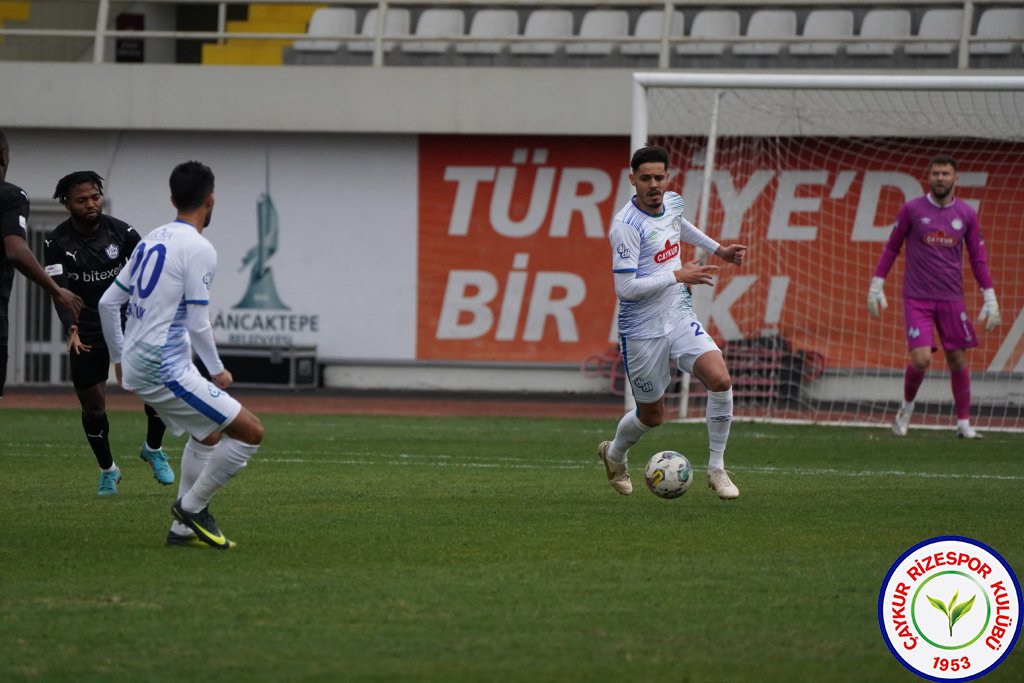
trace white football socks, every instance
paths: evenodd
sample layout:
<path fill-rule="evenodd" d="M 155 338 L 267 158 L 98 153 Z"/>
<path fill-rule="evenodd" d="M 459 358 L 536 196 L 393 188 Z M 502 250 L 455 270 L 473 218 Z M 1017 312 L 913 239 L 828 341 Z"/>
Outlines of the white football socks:
<path fill-rule="evenodd" d="M 628 449 L 639 441 L 651 428 L 643 424 L 638 418 L 635 411 L 630 411 L 623 416 L 617 427 L 615 437 L 608 449 L 608 458 L 615 463 L 621 464 L 626 462 Z"/>
<path fill-rule="evenodd" d="M 208 446 L 190 437 L 185 445 L 182 454 L 179 479 L 178 498 L 183 498 L 193 485 L 211 458 L 216 446 Z M 175 519 L 171 527 L 171 531 L 180 535 L 189 535 L 193 533 L 190 528 Z"/>
<path fill-rule="evenodd" d="M 224 436 L 214 449 L 212 455 L 188 492 L 181 497 L 181 506 L 185 511 L 195 513 L 207 507 L 214 493 L 231 479 L 239 471 L 246 466 L 247 462 L 258 449 L 260 445 L 252 445 Z"/>
<path fill-rule="evenodd" d="M 710 452 L 708 465 L 709 469 L 719 468 L 724 470 L 724 455 L 730 431 L 733 412 L 733 393 L 731 388 L 722 392 L 708 392 L 708 397 L 706 409 L 706 419 Z"/>

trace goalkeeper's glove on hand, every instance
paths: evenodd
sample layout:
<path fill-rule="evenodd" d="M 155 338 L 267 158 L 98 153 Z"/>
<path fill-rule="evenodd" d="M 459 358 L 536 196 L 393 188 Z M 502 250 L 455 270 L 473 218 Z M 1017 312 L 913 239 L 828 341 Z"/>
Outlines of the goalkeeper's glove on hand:
<path fill-rule="evenodd" d="M 879 277 L 873 277 L 868 292 L 867 302 L 869 311 L 872 316 L 877 318 L 880 317 L 880 309 L 886 309 L 888 306 L 883 290 L 884 279 Z"/>
<path fill-rule="evenodd" d="M 978 320 L 986 320 L 985 328 L 989 332 L 1002 322 L 994 289 L 983 289 L 983 296 L 984 302 Z"/>

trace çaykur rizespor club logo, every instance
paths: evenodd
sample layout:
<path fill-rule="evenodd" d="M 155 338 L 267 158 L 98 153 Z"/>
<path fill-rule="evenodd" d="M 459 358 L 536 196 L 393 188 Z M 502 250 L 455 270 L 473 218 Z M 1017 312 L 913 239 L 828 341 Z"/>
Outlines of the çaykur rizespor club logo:
<path fill-rule="evenodd" d="M 1008 564 L 996 551 L 982 543 L 965 537 L 946 536 L 926 540 L 910 548 L 893 564 L 882 585 L 878 600 L 878 622 L 888 648 L 905 667 L 924 678 L 936 681 L 966 681 L 983 675 L 999 665 L 1011 651 L 1020 634 L 1021 589 L 1017 578 Z"/>

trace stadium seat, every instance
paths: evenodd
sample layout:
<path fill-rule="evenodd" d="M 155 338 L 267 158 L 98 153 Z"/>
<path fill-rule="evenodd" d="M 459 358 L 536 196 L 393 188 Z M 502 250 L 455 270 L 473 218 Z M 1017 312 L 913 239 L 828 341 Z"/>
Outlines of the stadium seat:
<path fill-rule="evenodd" d="M 423 11 L 417 22 L 414 35 L 428 37 L 445 37 L 460 36 L 464 33 L 465 19 L 462 9 L 428 8 Z M 431 41 L 411 41 L 403 43 L 401 47 L 403 52 L 420 53 L 434 53 L 445 52 L 451 42 L 442 40 Z"/>
<path fill-rule="evenodd" d="M 523 37 L 531 38 L 564 38 L 573 35 L 573 16 L 570 10 L 548 9 L 537 9 L 530 13 L 524 26 Z M 555 54 L 558 50 L 562 43 L 554 41 L 522 42 L 513 44 L 509 51 L 516 54 Z"/>
<path fill-rule="evenodd" d="M 619 43 L 613 42 L 604 42 L 601 38 L 623 38 L 628 36 L 629 24 L 629 18 L 627 12 L 620 10 L 593 9 L 586 12 L 583 16 L 577 37 L 593 39 L 585 42 L 574 42 L 566 44 L 566 53 L 577 55 L 610 55 Z"/>
<path fill-rule="evenodd" d="M 740 18 L 737 12 L 730 10 L 703 10 L 696 15 L 689 36 L 695 38 L 738 37 L 740 30 Z M 677 45 L 676 52 L 680 54 L 696 56 L 705 55 L 722 55 L 727 49 L 728 43 L 702 42 L 688 42 Z"/>
<path fill-rule="evenodd" d="M 904 49 L 905 54 L 916 55 L 950 56 L 956 50 L 963 26 L 963 9 L 929 9 L 923 16 L 917 35 L 921 38 L 931 38 L 942 39 L 942 42 L 922 42 L 908 43 Z"/>
<path fill-rule="evenodd" d="M 847 54 L 862 56 L 891 56 L 895 54 L 902 40 L 910 36 L 911 17 L 909 11 L 902 9 L 873 9 L 866 13 L 858 36 L 865 39 L 893 39 L 886 41 L 873 40 L 850 44 L 847 49 Z"/>
<path fill-rule="evenodd" d="M 986 9 L 979 19 L 977 31 L 973 37 L 985 40 L 971 42 L 969 50 L 970 54 L 981 55 L 1008 55 L 1024 42 L 1024 8 L 1014 8 L 996 7 Z"/>
<path fill-rule="evenodd" d="M 351 8 L 320 8 L 315 11 L 310 20 L 307 32 L 310 36 L 329 36 L 356 35 L 356 11 Z M 315 52 L 333 52 L 338 50 L 341 44 L 340 40 L 311 40 L 299 40 L 294 43 L 294 49 L 298 51 Z"/>
<path fill-rule="evenodd" d="M 633 55 L 643 55 L 658 54 L 660 50 L 659 42 L 661 38 L 664 12 L 660 10 L 645 10 L 639 15 L 632 36 L 646 41 L 645 42 L 625 43 L 621 45 L 620 50 L 622 54 Z M 670 38 L 682 36 L 684 31 L 684 14 L 680 11 L 673 11 L 669 33 Z"/>
<path fill-rule="evenodd" d="M 843 38 L 851 38 L 853 34 L 853 15 L 850 10 L 841 9 L 837 10 L 812 10 L 807 16 L 802 34 L 804 38 L 813 39 L 813 42 L 797 43 L 790 46 L 790 54 L 802 56 L 824 55 L 833 56 L 838 54 L 844 43 L 830 42 L 826 39 Z"/>
<path fill-rule="evenodd" d="M 508 9 L 483 9 L 478 11 L 473 15 L 468 32 L 469 36 L 484 38 L 497 38 L 510 37 L 518 35 L 519 27 L 518 13 L 514 10 Z M 456 51 L 461 53 L 482 54 L 499 54 L 508 43 L 496 40 L 484 41 L 461 42 L 456 45 Z"/>
<path fill-rule="evenodd" d="M 383 31 L 383 36 L 403 36 L 409 34 L 410 24 L 410 13 L 408 9 L 400 8 L 387 8 L 385 16 L 385 25 Z M 374 37 L 376 32 L 377 8 L 369 10 L 364 18 L 361 30 L 359 35 L 369 37 L 369 40 L 355 41 L 349 44 L 348 49 L 352 52 L 372 52 L 374 48 Z M 394 48 L 396 41 L 385 41 L 381 44 L 383 51 L 387 52 Z"/>
<path fill-rule="evenodd" d="M 776 38 L 792 38 L 796 36 L 796 13 L 791 10 L 757 10 L 751 15 L 745 36 L 749 41 L 733 45 L 733 54 L 758 56 L 763 55 L 778 55 L 788 43 L 780 42 L 764 42 L 749 39 Z"/>

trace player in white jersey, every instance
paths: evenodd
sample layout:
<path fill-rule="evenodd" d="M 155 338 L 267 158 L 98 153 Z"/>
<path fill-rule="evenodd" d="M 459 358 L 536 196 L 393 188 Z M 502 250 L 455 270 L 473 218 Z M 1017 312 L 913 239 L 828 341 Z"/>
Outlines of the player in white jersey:
<path fill-rule="evenodd" d="M 682 262 L 681 243 L 686 242 L 733 264 L 742 264 L 747 247 L 735 244 L 724 248 L 683 218 L 683 198 L 675 192 L 665 192 L 669 177 L 667 150 L 651 145 L 636 151 L 632 158 L 630 180 L 637 193 L 615 216 L 608 236 L 612 245 L 615 288 L 619 301 L 618 327 L 624 365 L 637 408 L 621 418 L 613 440 L 600 442 L 598 453 L 605 466 L 610 485 L 620 494 L 629 495 L 632 491 L 627 462 L 628 449 L 664 420 L 664 394 L 670 382 L 670 362 L 701 380 L 708 389 L 706 420 L 709 437 L 708 485 L 723 499 L 736 499 L 740 494 L 724 467 L 724 455 L 733 412 L 732 382 L 721 351 L 693 312 L 690 285 L 710 284 L 718 266 L 701 265 L 700 261 Z"/>
<path fill-rule="evenodd" d="M 210 223 L 214 202 L 214 177 L 208 166 L 192 161 L 177 165 L 170 177 L 171 200 L 177 210 L 176 220 L 152 231 L 137 245 L 131 257 L 99 301 L 103 331 L 119 382 L 155 409 L 174 434 L 190 433 L 190 438 L 183 449 L 178 497 L 171 509 L 174 520 L 166 541 L 169 546 L 207 545 L 223 549 L 235 546 L 219 529 L 208 507 L 212 495 L 246 465 L 261 443 L 265 432 L 258 418 L 224 391 L 232 382 L 231 373 L 224 368 L 216 348 L 209 319 L 208 304 L 217 258 L 213 245 L 201 234 Z M 193 348 L 210 373 L 212 382 L 202 377 L 192 361 Z M 127 321 L 122 335 L 120 310 L 126 304 Z"/>

